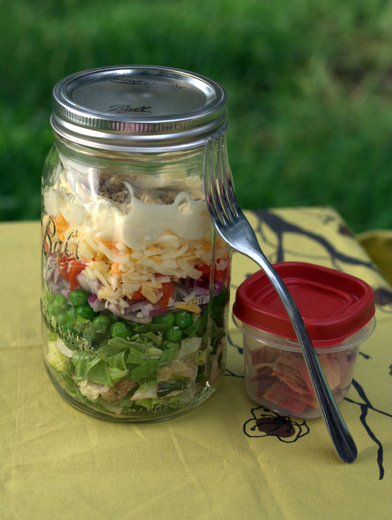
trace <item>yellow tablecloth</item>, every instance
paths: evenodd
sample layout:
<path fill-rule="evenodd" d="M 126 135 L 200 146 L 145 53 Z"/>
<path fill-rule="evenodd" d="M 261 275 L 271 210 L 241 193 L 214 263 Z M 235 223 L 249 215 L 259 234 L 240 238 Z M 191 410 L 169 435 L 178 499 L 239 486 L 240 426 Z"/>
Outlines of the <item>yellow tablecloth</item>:
<path fill-rule="evenodd" d="M 375 289 L 377 326 L 374 335 L 362 345 L 352 388 L 340 408 L 359 449 L 358 459 L 351 465 L 341 462 L 336 455 L 322 419 L 304 422 L 292 419 L 293 433 L 291 437 L 266 436 L 256 421 L 264 414 L 276 415 L 261 408 L 245 395 L 240 335 L 231 322 L 227 370 L 221 387 L 210 399 L 195 410 L 181 417 L 160 423 L 118 424 L 100 421 L 78 412 L 62 400 L 51 385 L 41 360 L 40 311 L 40 230 L 38 222 L 0 224 L 0 264 L 2 287 L 2 303 L 0 317 L 0 516 L 1 520 L 124 519 L 228 519 L 259 518 L 264 520 L 343 519 L 390 520 L 392 511 L 390 494 L 392 478 L 392 394 L 391 390 L 392 290 L 366 252 L 332 208 L 298 208 L 275 210 L 248 215 L 270 260 L 303 260 L 337 268 L 365 279 Z M 246 275 L 258 269 L 252 261 L 236 253 L 233 257 L 232 294 Z M 383 265 L 392 265 L 384 257 Z"/>

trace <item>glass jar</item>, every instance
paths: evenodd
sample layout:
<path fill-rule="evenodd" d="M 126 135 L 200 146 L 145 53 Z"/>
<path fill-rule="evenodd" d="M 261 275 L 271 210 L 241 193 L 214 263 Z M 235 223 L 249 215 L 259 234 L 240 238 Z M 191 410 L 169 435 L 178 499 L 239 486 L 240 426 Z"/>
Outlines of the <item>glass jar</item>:
<path fill-rule="evenodd" d="M 215 232 L 209 217 L 204 194 L 204 168 L 216 168 L 218 154 L 226 153 L 225 136 L 227 124 L 226 93 L 217 82 L 190 72 L 154 66 L 122 66 L 88 70 L 63 79 L 54 88 L 54 106 L 51 120 L 55 141 L 45 163 L 42 182 L 42 310 L 44 362 L 54 386 L 65 400 L 78 409 L 99 418 L 124 422 L 158 420 L 181 414 L 200 404 L 217 389 L 225 368 L 230 271 L 230 250 Z"/>

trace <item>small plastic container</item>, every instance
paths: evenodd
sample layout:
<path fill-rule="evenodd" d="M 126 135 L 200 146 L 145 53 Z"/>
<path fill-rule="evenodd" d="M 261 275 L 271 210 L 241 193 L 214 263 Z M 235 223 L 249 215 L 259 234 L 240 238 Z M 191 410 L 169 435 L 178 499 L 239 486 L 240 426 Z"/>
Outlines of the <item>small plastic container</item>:
<path fill-rule="evenodd" d="M 314 392 L 301 349 L 288 316 L 278 295 L 264 273 L 260 271 L 252 275 L 239 286 L 233 307 L 234 321 L 243 333 L 244 358 L 246 389 L 250 398 L 267 408 L 283 415 L 311 419 L 322 415 Z M 373 291 L 367 283 L 353 276 L 331 269 L 307 263 L 293 262 L 282 262 L 274 266 L 288 288 L 300 311 L 317 353 L 321 366 L 337 403 L 343 400 L 350 387 L 360 345 L 372 334 L 375 326 Z"/>

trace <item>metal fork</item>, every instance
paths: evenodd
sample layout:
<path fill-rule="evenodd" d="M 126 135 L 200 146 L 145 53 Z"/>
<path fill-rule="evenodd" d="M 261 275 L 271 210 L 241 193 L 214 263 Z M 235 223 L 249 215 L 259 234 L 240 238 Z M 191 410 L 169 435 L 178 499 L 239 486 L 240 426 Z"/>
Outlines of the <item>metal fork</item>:
<path fill-rule="evenodd" d="M 338 455 L 344 462 L 351 463 L 357 458 L 357 449 L 354 441 L 339 411 L 326 380 L 302 317 L 294 301 L 284 283 L 263 252 L 252 228 L 239 205 L 234 190 L 231 173 L 227 158 L 225 130 L 209 139 L 206 145 L 205 176 L 205 197 L 210 216 L 218 233 L 232 248 L 254 260 L 261 267 L 278 294 L 291 321 L 303 354 L 316 396 L 331 438 Z"/>

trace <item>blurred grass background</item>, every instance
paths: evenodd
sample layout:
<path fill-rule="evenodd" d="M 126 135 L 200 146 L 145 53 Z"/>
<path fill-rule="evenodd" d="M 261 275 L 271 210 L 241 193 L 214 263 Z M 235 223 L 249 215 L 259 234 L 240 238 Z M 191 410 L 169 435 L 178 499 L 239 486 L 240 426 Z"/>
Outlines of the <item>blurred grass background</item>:
<path fill-rule="evenodd" d="M 40 214 L 40 176 L 45 157 L 53 141 L 49 123 L 52 87 L 64 76 L 87 68 L 119 64 L 154 64 L 183 68 L 209 76 L 222 84 L 229 94 L 229 155 L 240 203 L 248 210 L 287 206 L 330 205 L 335 207 L 355 232 L 378 228 L 392 229 L 392 67 L 391 54 L 392 32 L 392 2 L 383 0 L 236 0 L 118 0 L 112 3 L 105 0 L 0 0 L 0 221 L 38 219 Z"/>

